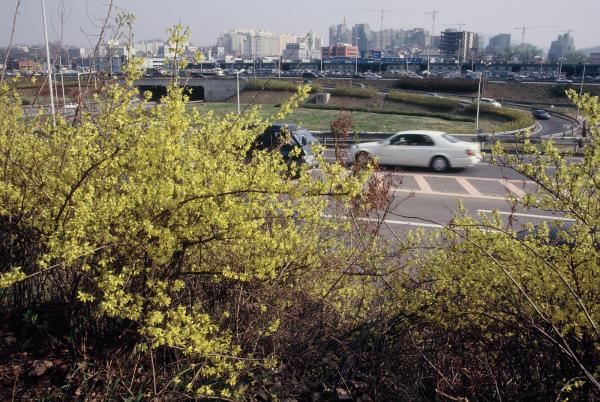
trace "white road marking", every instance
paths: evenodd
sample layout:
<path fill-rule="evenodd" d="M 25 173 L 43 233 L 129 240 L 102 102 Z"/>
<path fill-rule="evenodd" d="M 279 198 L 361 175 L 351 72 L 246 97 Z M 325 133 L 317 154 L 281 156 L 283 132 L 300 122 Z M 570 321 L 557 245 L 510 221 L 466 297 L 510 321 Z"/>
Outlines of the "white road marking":
<path fill-rule="evenodd" d="M 495 178 L 486 178 L 467 176 L 437 175 L 439 174 L 417 174 L 402 172 L 390 172 L 391 174 L 396 175 L 400 175 L 410 177 L 420 176 L 424 178 L 430 177 L 435 178 L 454 179 L 460 177 L 470 180 L 486 181 L 495 182 L 503 181 L 505 180 L 511 182 L 531 184 L 536 184 L 532 181 L 520 179 Z"/>
<path fill-rule="evenodd" d="M 514 216 L 531 218 L 542 219 L 565 221 L 573 222 L 576 220 L 574 219 L 561 217 L 544 215 L 517 213 L 498 211 L 497 213 L 500 215 L 510 216 L 510 215 Z M 478 213 L 492 213 L 495 211 L 489 210 L 477 210 Z"/>
<path fill-rule="evenodd" d="M 506 201 L 506 197 L 500 196 L 477 195 L 473 195 L 465 193 L 438 192 L 430 191 L 424 191 L 398 188 L 393 191 L 400 193 L 409 193 L 429 195 L 438 196 L 448 197 L 463 198 L 472 198 L 490 200 L 502 201 Z"/>
<path fill-rule="evenodd" d="M 527 193 L 514 184 L 507 180 L 502 180 L 502 184 L 506 189 L 508 191 L 512 193 L 519 198 L 523 198 L 526 194 Z"/>
<path fill-rule="evenodd" d="M 479 197 L 483 195 L 464 177 L 456 177 L 455 179 L 464 189 L 469 195 Z"/>
<path fill-rule="evenodd" d="M 380 219 L 374 218 L 356 218 L 345 216 L 341 216 L 323 215 L 324 218 L 330 219 L 337 218 L 347 220 L 354 219 L 358 221 L 367 222 L 381 222 L 386 223 L 390 225 L 403 226 L 411 226 L 429 228 L 443 228 L 443 225 L 421 222 L 417 222 L 394 220 L 385 220 L 381 221 Z"/>
<path fill-rule="evenodd" d="M 423 176 L 424 175 L 413 175 L 413 177 L 417 183 L 419 187 L 421 192 L 428 193 L 433 193 L 433 191 L 429 184 Z"/>

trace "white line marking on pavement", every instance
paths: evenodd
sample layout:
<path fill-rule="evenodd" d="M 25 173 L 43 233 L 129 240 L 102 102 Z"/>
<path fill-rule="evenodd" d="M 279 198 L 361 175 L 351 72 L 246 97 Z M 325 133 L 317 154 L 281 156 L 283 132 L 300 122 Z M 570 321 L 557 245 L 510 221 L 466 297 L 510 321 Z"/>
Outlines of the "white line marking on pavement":
<path fill-rule="evenodd" d="M 413 177 L 417 183 L 419 187 L 421 192 L 428 193 L 433 193 L 433 191 L 429 184 L 423 176 L 424 175 L 413 175 Z"/>
<path fill-rule="evenodd" d="M 502 184 L 506 189 L 508 191 L 512 193 L 519 198 L 523 198 L 526 194 L 526 192 L 521 189 L 514 184 L 507 180 L 502 180 Z"/>
<path fill-rule="evenodd" d="M 487 178 L 467 176 L 440 175 L 432 174 L 417 174 L 402 172 L 391 172 L 391 174 L 396 175 L 400 175 L 409 177 L 413 177 L 420 176 L 424 178 L 430 177 L 435 178 L 455 179 L 459 177 L 464 178 L 468 180 L 487 181 L 493 182 L 506 181 L 511 182 L 531 184 L 536 184 L 532 181 L 520 179 L 495 178 Z"/>
<path fill-rule="evenodd" d="M 469 195 L 479 197 L 483 195 L 465 178 L 463 177 L 456 177 L 455 179 L 464 189 Z"/>
<path fill-rule="evenodd" d="M 410 226 L 430 228 L 443 228 L 443 226 L 438 224 L 427 223 L 421 222 L 401 221 L 397 220 L 384 220 L 383 222 L 391 225 Z M 381 220 L 376 218 L 356 218 L 345 216 L 341 216 L 323 215 L 324 218 L 330 219 L 337 218 L 347 220 L 354 219 L 358 221 L 369 222 L 381 222 Z"/>
<path fill-rule="evenodd" d="M 516 213 L 500 211 L 496 212 L 500 215 L 504 215 L 508 216 L 512 215 L 515 216 L 532 218 L 556 220 L 573 222 L 576 220 L 574 219 L 554 216 L 540 215 L 534 214 Z M 477 210 L 478 213 L 492 213 L 495 211 L 489 210 Z"/>
<path fill-rule="evenodd" d="M 423 191 L 397 188 L 393 191 L 401 193 L 410 193 L 427 195 L 438 196 L 450 197 L 461 198 L 472 198 L 490 200 L 506 201 L 506 197 L 498 196 L 477 195 L 477 196 L 464 193 L 456 193 L 427 191 Z"/>

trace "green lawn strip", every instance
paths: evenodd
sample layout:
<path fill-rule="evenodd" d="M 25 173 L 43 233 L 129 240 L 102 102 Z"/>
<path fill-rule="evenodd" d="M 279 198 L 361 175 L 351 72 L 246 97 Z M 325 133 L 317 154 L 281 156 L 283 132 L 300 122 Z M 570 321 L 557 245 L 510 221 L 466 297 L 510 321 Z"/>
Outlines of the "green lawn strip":
<path fill-rule="evenodd" d="M 442 113 L 436 112 L 416 111 L 394 110 L 383 108 L 380 110 L 376 110 L 367 108 L 348 106 L 306 104 L 302 107 L 305 108 L 327 110 L 343 110 L 357 112 L 398 115 L 419 117 L 430 118 L 434 118 L 451 121 L 470 122 L 475 122 L 475 118 L 468 116 L 464 116 L 456 114 Z"/>
<path fill-rule="evenodd" d="M 454 133 L 474 133 L 474 123 L 470 121 L 451 121 L 433 117 L 424 117 L 420 115 L 405 115 L 393 113 L 372 113 L 360 111 L 351 111 L 355 127 L 353 131 L 372 132 L 393 132 L 414 129 L 438 130 Z M 299 123 L 312 130 L 319 131 L 326 131 L 330 129 L 330 122 L 339 116 L 340 108 L 325 109 L 301 108 L 293 112 L 285 121 Z M 232 103 L 205 103 L 192 106 L 198 108 L 202 113 L 211 111 L 218 115 L 237 112 L 237 106 Z M 267 105 L 261 105 L 261 116 L 266 117 L 272 116 L 276 111 L 275 107 Z M 241 105 L 243 110 L 248 105 Z"/>

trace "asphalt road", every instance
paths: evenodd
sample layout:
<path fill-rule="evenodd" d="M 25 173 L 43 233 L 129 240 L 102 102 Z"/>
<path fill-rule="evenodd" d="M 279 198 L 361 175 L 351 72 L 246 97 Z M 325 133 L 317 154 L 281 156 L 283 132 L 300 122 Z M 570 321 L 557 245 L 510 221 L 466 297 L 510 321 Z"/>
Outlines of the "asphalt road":
<path fill-rule="evenodd" d="M 481 214 L 488 214 L 497 209 L 506 223 L 510 222 L 516 230 L 522 229 L 527 223 L 539 224 L 562 218 L 541 210 L 518 208 L 513 212 L 507 196 L 522 197 L 527 192 L 535 191 L 536 185 L 514 171 L 493 166 L 484 161 L 475 166 L 446 173 L 435 173 L 428 169 L 384 167 L 378 174 L 385 175 L 392 180 L 395 198 L 391 210 L 385 218 L 383 232 L 389 235 L 405 236 L 409 231 L 420 228 L 426 231 L 434 230 L 449 223 L 455 215 L 461 201 L 470 215 L 481 221 Z M 581 158 L 570 158 L 568 162 L 573 163 Z M 326 153 L 328 159 L 332 157 L 332 153 L 330 149 Z"/>
<path fill-rule="evenodd" d="M 541 127 L 539 131 L 534 132 L 533 136 L 541 136 L 555 134 L 567 131 L 572 129 L 575 126 L 568 121 L 557 116 L 551 116 L 549 120 L 537 120 Z"/>

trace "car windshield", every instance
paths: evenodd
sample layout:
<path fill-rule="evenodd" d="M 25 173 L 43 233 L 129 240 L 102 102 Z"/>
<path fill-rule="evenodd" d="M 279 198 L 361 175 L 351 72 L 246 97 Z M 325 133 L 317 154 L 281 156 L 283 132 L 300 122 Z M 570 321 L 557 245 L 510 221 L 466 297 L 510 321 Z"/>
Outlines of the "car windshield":
<path fill-rule="evenodd" d="M 461 141 L 458 139 L 448 134 L 443 134 L 442 137 L 443 138 L 448 141 L 452 143 L 457 143 Z"/>

